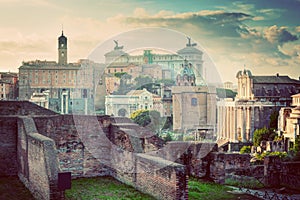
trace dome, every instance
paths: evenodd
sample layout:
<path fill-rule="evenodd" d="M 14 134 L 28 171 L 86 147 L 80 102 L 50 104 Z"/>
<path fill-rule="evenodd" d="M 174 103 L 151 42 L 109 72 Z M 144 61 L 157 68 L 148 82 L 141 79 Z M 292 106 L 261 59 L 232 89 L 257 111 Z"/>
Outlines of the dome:
<path fill-rule="evenodd" d="M 185 62 L 182 67 L 180 71 L 180 75 L 183 76 L 185 75 L 190 76 L 195 76 L 194 72 L 192 68 L 192 65 L 189 63 L 188 62 L 186 59 Z"/>
<path fill-rule="evenodd" d="M 62 30 L 62 35 L 58 38 L 60 42 L 61 41 L 66 41 L 67 39 L 64 35 Z"/>

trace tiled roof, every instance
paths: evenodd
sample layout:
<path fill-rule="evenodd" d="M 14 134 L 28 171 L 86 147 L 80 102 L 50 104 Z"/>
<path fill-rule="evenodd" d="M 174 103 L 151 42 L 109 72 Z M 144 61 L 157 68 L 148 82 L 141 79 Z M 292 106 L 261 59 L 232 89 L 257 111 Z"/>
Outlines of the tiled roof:
<path fill-rule="evenodd" d="M 266 83 L 279 84 L 277 83 L 284 84 L 300 84 L 300 81 L 298 80 L 292 79 L 288 76 L 255 76 L 251 77 L 253 78 L 253 83 Z"/>

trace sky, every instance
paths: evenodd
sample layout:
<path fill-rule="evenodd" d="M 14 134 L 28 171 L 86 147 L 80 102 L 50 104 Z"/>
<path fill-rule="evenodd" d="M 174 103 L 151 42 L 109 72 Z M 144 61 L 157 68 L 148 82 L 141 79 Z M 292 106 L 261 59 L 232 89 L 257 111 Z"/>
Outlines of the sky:
<path fill-rule="evenodd" d="M 300 73 L 300 0 L 245 0 L 241 1 L 207 0 L 174 0 L 170 1 L 156 0 L 147 0 L 143 1 L 133 0 L 33 0 L 0 0 L 0 71 L 7 71 L 18 72 L 18 67 L 22 66 L 22 61 L 39 60 L 57 60 L 57 39 L 60 35 L 63 27 L 64 34 L 68 37 L 68 62 L 75 62 L 80 59 L 89 57 L 99 46 L 108 51 L 114 48 L 113 39 L 117 39 L 120 45 L 124 45 L 124 50 L 131 52 L 132 48 L 122 37 L 128 33 L 136 33 L 135 30 L 145 29 L 154 27 L 159 29 L 171 31 L 182 36 L 179 40 L 174 39 L 171 43 L 165 45 L 166 36 L 162 37 L 158 34 L 153 34 L 150 39 L 142 36 L 142 41 L 157 40 L 162 46 L 156 47 L 172 51 L 185 47 L 185 36 L 189 36 L 209 58 L 220 75 L 222 80 L 236 82 L 235 76 L 238 71 L 245 68 L 251 70 L 253 75 L 273 75 L 277 73 L 299 79 Z M 211 68 L 210 62 L 204 62 L 205 68 Z M 105 57 L 99 54 L 100 60 Z M 133 38 L 137 36 L 130 34 Z"/>

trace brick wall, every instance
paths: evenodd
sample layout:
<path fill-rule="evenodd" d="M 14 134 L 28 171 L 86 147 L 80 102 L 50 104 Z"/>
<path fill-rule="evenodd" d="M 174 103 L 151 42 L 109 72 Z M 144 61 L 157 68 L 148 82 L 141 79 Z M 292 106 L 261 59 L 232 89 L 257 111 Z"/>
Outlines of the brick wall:
<path fill-rule="evenodd" d="M 6 115 L 0 118 L 0 133 L 3 137 L 1 139 L 0 147 L 6 154 L 0 154 L 1 158 L 5 161 L 5 166 L 0 164 L 1 173 L 5 173 L 5 175 L 18 175 L 20 179 L 33 194 L 36 199 L 59 199 L 62 193 L 58 191 L 57 185 L 58 173 L 64 171 L 71 171 L 73 177 L 85 177 L 111 175 L 117 179 L 134 187 L 159 199 L 187 199 L 187 179 L 185 167 L 183 165 L 174 163 L 158 157 L 139 153 L 156 151 L 165 144 L 153 133 L 134 124 L 129 120 L 125 118 L 114 118 L 107 116 L 98 116 L 60 115 L 37 106 L 28 102 L 10 102 L 0 103 L 0 114 Z"/>
<path fill-rule="evenodd" d="M 136 153 L 143 152 L 143 147 L 152 144 L 154 147 L 157 141 L 161 146 L 161 141 L 154 140 L 152 136 L 145 139 L 149 131 L 142 129 L 125 119 L 117 118 L 112 118 L 105 116 L 100 117 L 92 116 L 80 116 L 64 115 L 60 116 L 34 117 L 35 123 L 39 132 L 55 140 L 58 151 L 59 162 L 61 171 L 71 171 L 73 177 L 84 177 L 110 175 L 124 183 L 128 184 L 159 199 L 178 199 L 187 196 L 187 180 L 184 166 L 159 158 Z M 145 170 L 146 164 L 151 171 Z M 147 144 L 143 143 L 147 140 Z"/>
<path fill-rule="evenodd" d="M 61 116 L 34 117 L 35 123 L 39 132 L 44 135 L 51 138 L 55 141 L 56 147 L 58 151 L 59 165 L 60 171 L 65 171 L 72 172 L 72 177 L 86 177 L 110 175 L 111 173 L 110 165 L 111 159 L 110 151 L 111 147 L 111 142 L 107 139 L 106 135 L 109 131 L 108 126 L 110 125 L 109 118 L 105 117 L 87 116 L 59 115 Z"/>
<path fill-rule="evenodd" d="M 188 180 L 185 169 L 183 165 L 168 161 L 164 159 L 144 154 L 132 154 L 125 157 L 127 162 L 124 163 L 120 162 L 118 167 L 113 175 L 118 180 L 134 187 L 143 192 L 151 195 L 158 199 L 168 200 L 179 199 L 188 199 L 188 192 L 187 184 Z"/>
<path fill-rule="evenodd" d="M 0 172 L 0 176 L 4 176 L 17 175 L 17 118 L 15 117 L 1 116 L 0 119 Z"/>
<path fill-rule="evenodd" d="M 19 166 L 18 170 L 18 175 L 20 179 L 24 184 L 31 192 L 36 199 L 46 200 L 51 199 L 57 199 L 61 196 L 57 188 L 58 161 L 57 161 L 55 144 L 53 140 L 44 136 L 39 134 L 36 129 L 34 122 L 32 118 L 26 117 L 20 117 L 18 121 L 18 162 Z"/>

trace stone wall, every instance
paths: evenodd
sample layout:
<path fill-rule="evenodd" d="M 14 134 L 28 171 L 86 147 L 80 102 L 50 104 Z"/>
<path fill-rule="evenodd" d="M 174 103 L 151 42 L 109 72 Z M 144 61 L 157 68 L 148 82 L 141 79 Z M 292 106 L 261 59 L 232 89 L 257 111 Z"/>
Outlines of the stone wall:
<path fill-rule="evenodd" d="M 18 171 L 17 164 L 17 117 L 0 116 L 0 161 L 1 159 L 0 166 L 0 176 L 6 176 L 17 175 L 17 169 Z"/>
<path fill-rule="evenodd" d="M 127 119 L 117 118 L 112 118 L 108 116 L 99 116 L 61 115 L 59 116 L 42 116 L 34 117 L 35 123 L 39 132 L 44 135 L 54 140 L 58 151 L 59 165 L 60 170 L 72 172 L 72 177 L 80 177 L 103 176 L 108 175 L 113 177 L 122 182 L 132 186 L 159 199 L 178 199 L 187 197 L 187 179 L 184 166 L 176 163 L 164 160 L 164 159 L 143 154 L 145 149 L 158 150 L 158 145 L 162 146 L 162 142 L 148 130 L 139 127 Z"/>
<path fill-rule="evenodd" d="M 181 164 L 186 166 L 187 174 L 190 175 L 201 178 L 207 176 L 209 172 L 209 153 L 217 151 L 217 144 L 215 143 L 186 142 L 180 141 L 173 141 L 167 143 L 164 147 L 156 151 L 149 153 L 150 155 L 157 156 L 161 158 Z"/>
<path fill-rule="evenodd" d="M 39 134 L 36 129 L 34 122 L 32 118 L 26 117 L 20 117 L 18 121 L 18 140 L 17 144 L 18 154 L 18 175 L 20 179 L 24 184 L 31 192 L 36 199 L 46 200 L 51 199 L 57 199 L 60 197 L 60 193 L 57 188 L 58 170 L 58 160 L 57 160 L 55 144 L 53 140 L 44 136 Z"/>
<path fill-rule="evenodd" d="M 39 116 L 34 118 L 35 123 L 39 132 L 44 135 L 51 138 L 55 141 L 56 147 L 58 151 L 59 165 L 60 171 L 65 172 L 72 172 L 72 177 L 82 177 L 103 176 L 111 174 L 110 166 L 111 156 L 111 142 L 109 142 L 106 136 L 109 132 L 108 126 L 111 123 L 107 117 L 86 116 L 61 115 L 57 116 L 51 116 L 43 117 Z"/>
<path fill-rule="evenodd" d="M 51 115 L 58 114 L 54 112 L 45 108 L 39 106 L 33 103 L 26 101 L 0 101 L 0 115 L 7 115 L 5 116 L 12 115 Z"/>
<path fill-rule="evenodd" d="M 214 182 L 220 183 L 223 184 L 225 183 L 226 176 L 240 170 L 241 169 L 245 169 L 250 168 L 250 155 L 248 154 L 243 154 L 225 153 L 213 152 L 211 153 L 210 154 L 210 178 L 214 180 Z"/>
<path fill-rule="evenodd" d="M 188 189 L 187 187 L 188 179 L 185 172 L 185 166 L 172 162 L 156 157 L 151 156 L 144 154 L 138 154 L 136 157 L 136 168 L 137 172 L 136 179 L 136 188 L 143 192 L 150 194 L 158 199 L 168 200 L 179 199 L 188 199 Z"/>
<path fill-rule="evenodd" d="M 281 162 L 279 158 L 274 156 L 267 156 L 264 161 L 264 175 L 265 185 L 271 187 L 279 187 L 284 186 L 293 189 L 299 190 L 300 186 L 300 162 Z"/>
<path fill-rule="evenodd" d="M 31 192 L 36 199 L 58 199 L 64 194 L 57 189 L 58 172 L 71 172 L 73 178 L 80 177 L 104 176 L 109 175 L 159 199 L 187 199 L 187 179 L 185 166 L 154 156 L 144 154 L 156 151 L 164 145 L 163 141 L 150 131 L 133 124 L 131 119 L 105 116 L 60 115 L 37 106 L 28 102 L 0 102 L 0 132 L 1 136 L 0 149 L 0 157 L 3 164 L 0 164 L 0 172 L 4 175 L 18 175 L 20 179 Z"/>
<path fill-rule="evenodd" d="M 300 162 L 284 162 L 282 163 L 281 164 L 280 181 L 280 185 L 284 186 L 300 191 Z"/>
<path fill-rule="evenodd" d="M 122 182 L 132 186 L 145 193 L 149 194 L 157 199 L 167 200 L 180 199 L 188 199 L 188 187 L 187 189 L 188 178 L 186 174 L 185 166 L 180 164 L 175 163 L 161 158 L 145 154 L 140 153 L 136 154 L 129 152 L 124 151 L 117 155 L 113 156 L 117 161 L 115 164 L 114 172 L 112 175 L 113 177 Z"/>

